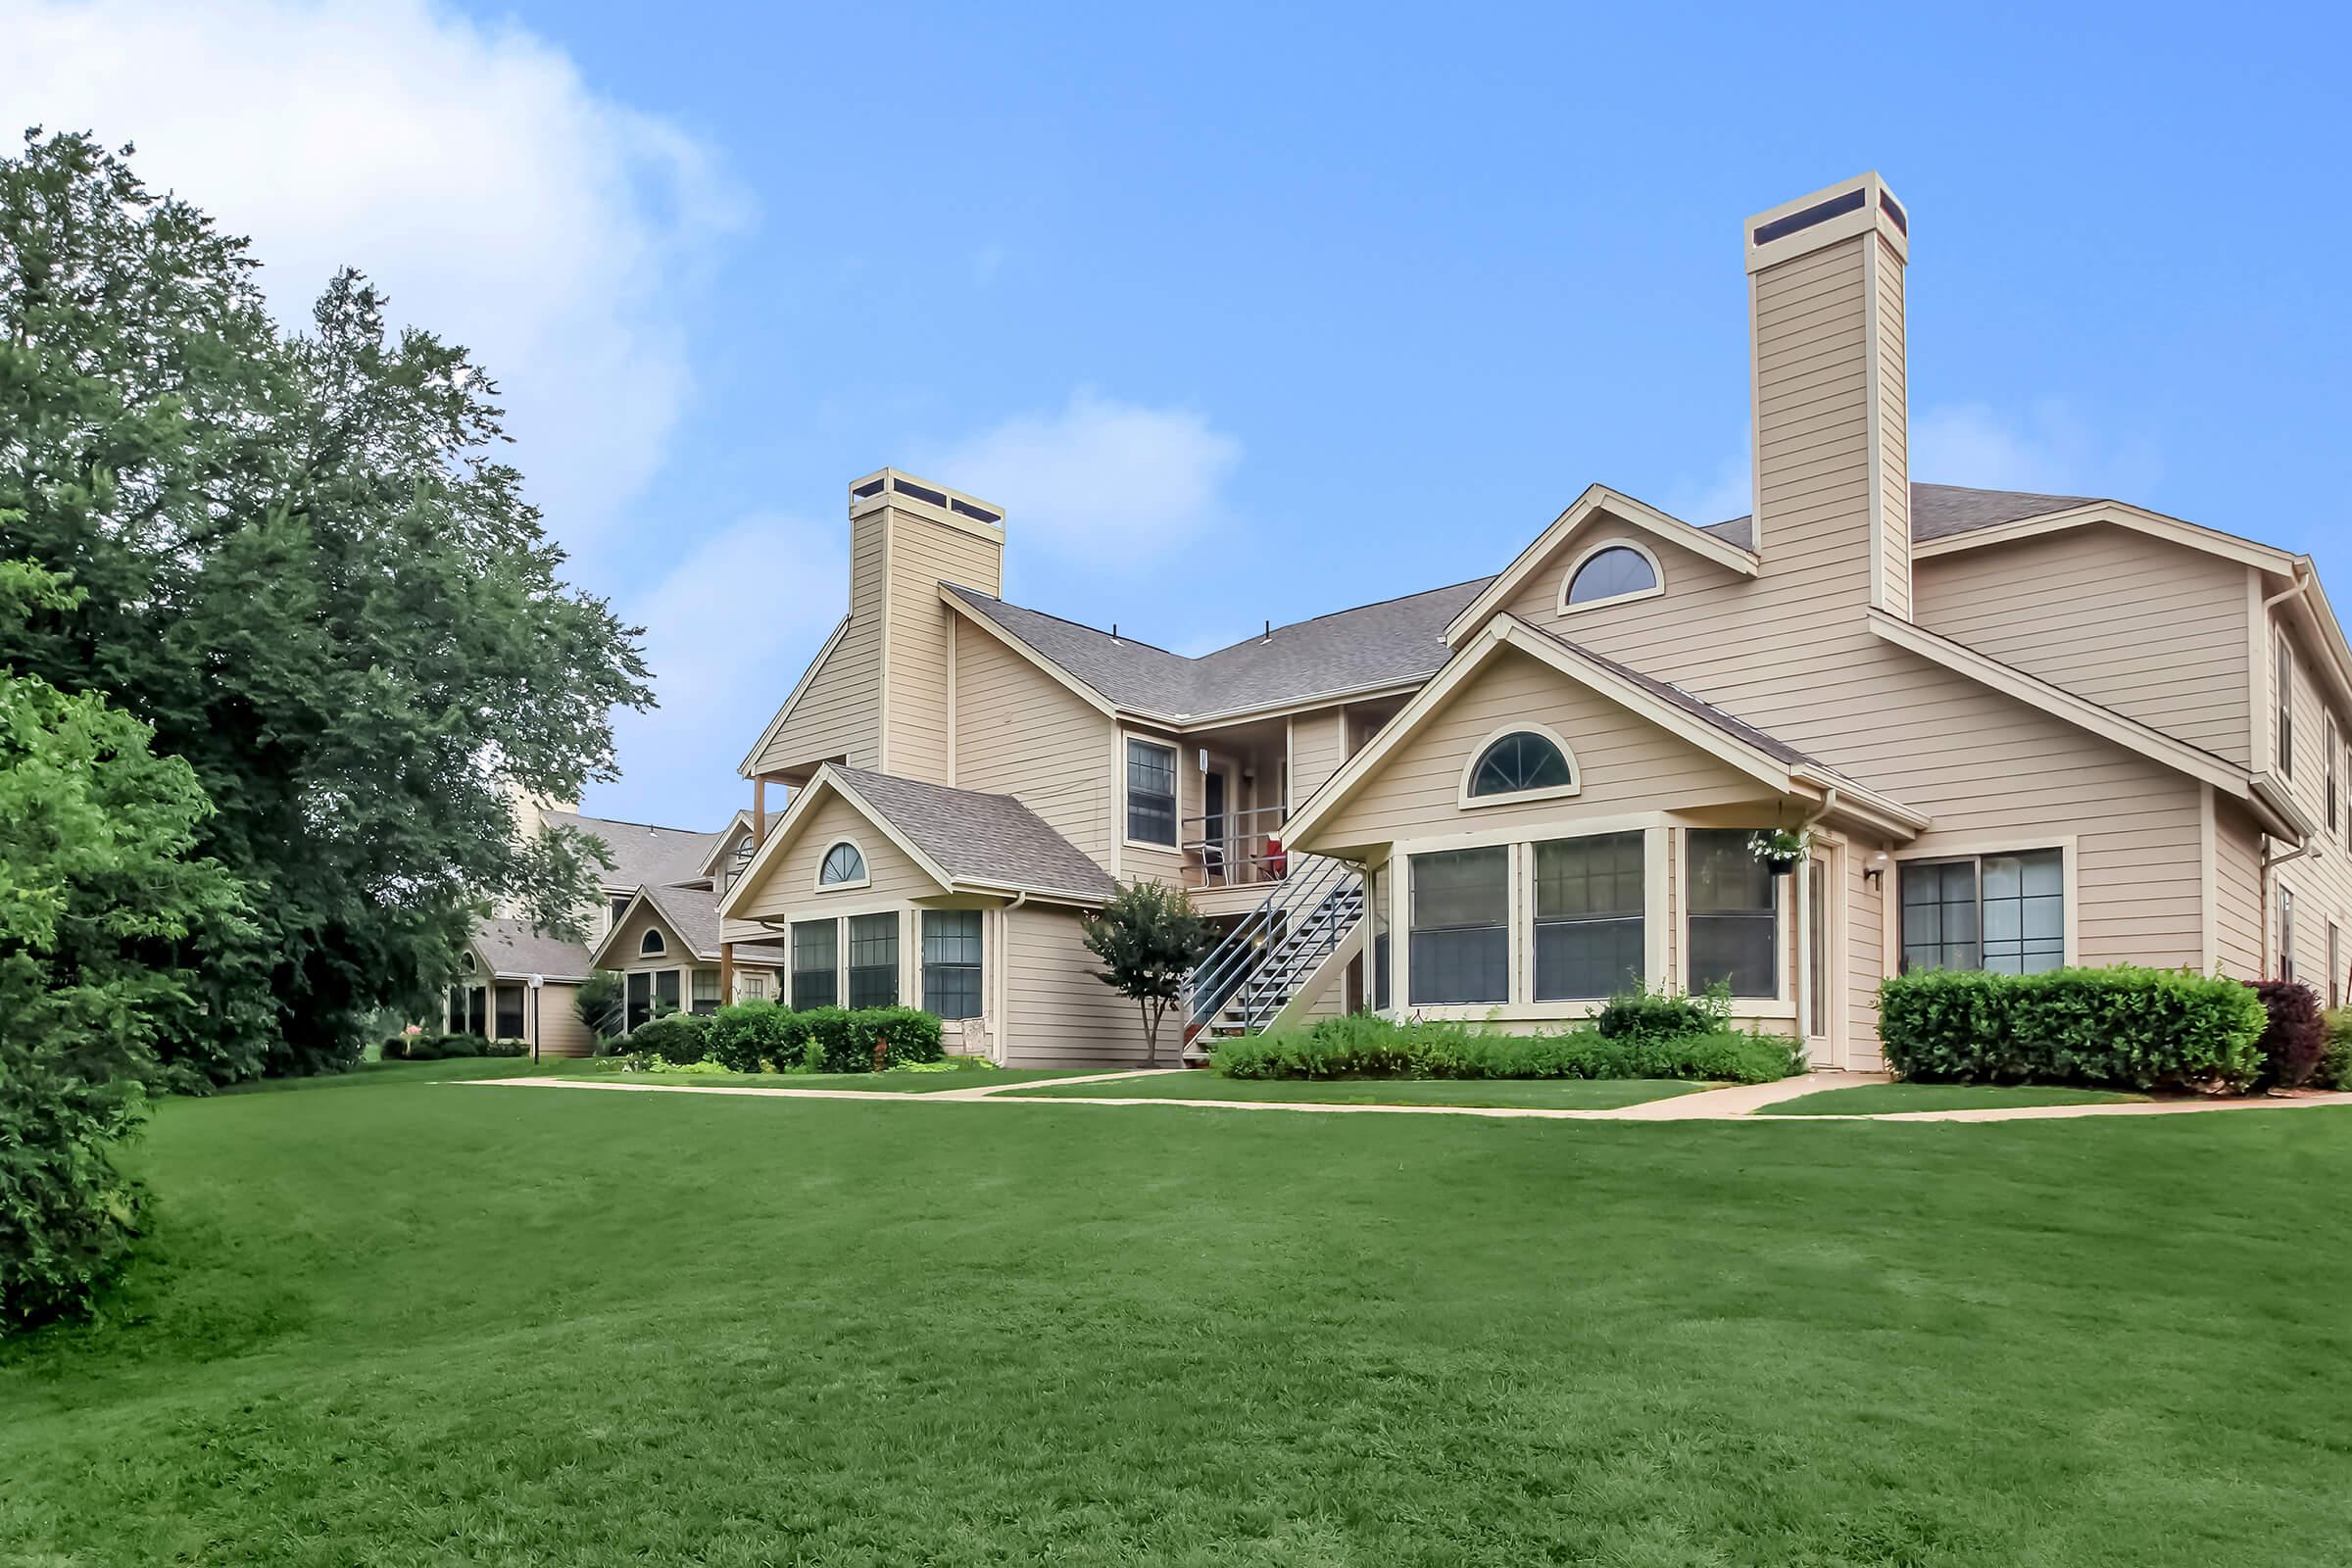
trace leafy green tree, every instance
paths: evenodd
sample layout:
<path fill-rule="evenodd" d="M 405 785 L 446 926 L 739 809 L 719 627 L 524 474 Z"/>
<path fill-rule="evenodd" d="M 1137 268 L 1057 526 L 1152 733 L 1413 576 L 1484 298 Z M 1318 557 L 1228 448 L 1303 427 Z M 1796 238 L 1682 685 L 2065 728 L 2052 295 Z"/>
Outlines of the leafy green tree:
<path fill-rule="evenodd" d="M 1215 943 L 1214 926 L 1196 910 L 1183 890 L 1155 882 L 1140 881 L 1124 887 L 1103 909 L 1084 922 L 1083 939 L 1088 949 L 1103 962 L 1096 977 L 1139 1004 L 1146 1037 L 1148 1065 L 1156 1066 L 1159 1029 L 1167 1011 L 1178 1003 L 1185 980 Z"/>
<path fill-rule="evenodd" d="M 135 1126 L 161 1045 L 201 1029 L 203 999 L 187 979 L 210 963 L 239 964 L 254 933 L 235 881 L 193 850 L 210 808 L 186 761 L 153 755 L 146 726 L 91 694 L 72 695 L 0 666 L 0 1331 L 80 1310 L 122 1264 L 135 1230 L 139 1195 L 112 1164 L 109 1149 Z M 18 622 L 34 610 L 70 611 L 76 597 L 58 577 L 21 562 L 0 562 L 0 622 Z"/>
<path fill-rule="evenodd" d="M 600 969 L 593 971 L 586 981 L 577 988 L 573 1001 L 575 1014 L 583 1025 L 600 1040 L 618 1037 L 622 1032 L 624 980 L 621 972 Z"/>
<path fill-rule="evenodd" d="M 243 884 L 254 918 L 248 952 L 189 976 L 205 1004 L 196 1023 L 162 1049 L 211 1081 L 339 1066 L 355 1060 L 376 1008 L 428 1006 L 478 909 L 493 896 L 516 897 L 543 927 L 573 936 L 603 850 L 575 832 L 520 833 L 510 804 L 518 792 L 567 801 L 613 772 L 611 710 L 652 703 L 635 630 L 561 579 L 564 560 L 506 462 L 494 386 L 463 350 L 421 330 L 388 331 L 383 297 L 356 271 L 330 280 L 304 334 L 282 334 L 268 317 L 246 247 L 182 199 L 153 195 L 88 136 L 34 134 L 0 170 L 0 554 L 72 574 L 86 596 L 0 628 L 0 658 L 69 693 L 101 692 L 153 728 L 157 752 L 185 760 L 214 806 L 197 844 Z"/>

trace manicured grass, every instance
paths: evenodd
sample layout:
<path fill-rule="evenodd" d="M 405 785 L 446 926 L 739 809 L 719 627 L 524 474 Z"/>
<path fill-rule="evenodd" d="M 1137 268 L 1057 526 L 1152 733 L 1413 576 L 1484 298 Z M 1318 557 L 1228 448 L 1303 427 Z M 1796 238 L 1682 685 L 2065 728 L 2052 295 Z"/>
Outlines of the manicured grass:
<path fill-rule="evenodd" d="M 1753 1114 L 1779 1116 L 1868 1114 L 1938 1110 L 2128 1102 L 2148 1100 L 2144 1095 L 2054 1086 L 1897 1083 L 1857 1086 L 1827 1090 L 1763 1107 Z"/>
<path fill-rule="evenodd" d="M 2352 1355 L 2352 1249 L 2328 1244 L 2332 1196 L 2352 1188 L 2352 1112 L 2331 1109 L 1984 1126 L 1866 1123 L 1658 1125 L 945 1106 L 439 1086 L 391 1077 L 359 1089 L 225 1097 L 164 1106 L 134 1161 L 157 1195 L 155 1253 L 107 1323 L 0 1349 L 0 1562 L 377 1564 L 1189 1564 L 2027 1565 L 2035 1568 L 2340 1564 L 2352 1515 L 2342 1367 Z"/>
<path fill-rule="evenodd" d="M 1085 1074 L 1040 1069 L 969 1069 L 951 1072 L 786 1073 L 662 1072 L 640 1074 L 624 1072 L 615 1058 L 592 1058 L 571 1063 L 554 1075 L 670 1086 L 742 1086 L 818 1092 L 830 1090 L 917 1094 L 1000 1087 L 1014 1084 L 1044 1082 Z M 493 1075 L 488 1076 L 546 1076 L 546 1071 L 529 1072 Z"/>
<path fill-rule="evenodd" d="M 1127 1100 L 1221 1100 L 1275 1102 L 1357 1104 L 1433 1104 L 1474 1107 L 1613 1108 L 1685 1094 L 1715 1086 L 1668 1080 L 1318 1080 L 1227 1078 L 1213 1071 L 1190 1070 L 1145 1078 L 1012 1091 L 1007 1098 L 1073 1097 Z"/>

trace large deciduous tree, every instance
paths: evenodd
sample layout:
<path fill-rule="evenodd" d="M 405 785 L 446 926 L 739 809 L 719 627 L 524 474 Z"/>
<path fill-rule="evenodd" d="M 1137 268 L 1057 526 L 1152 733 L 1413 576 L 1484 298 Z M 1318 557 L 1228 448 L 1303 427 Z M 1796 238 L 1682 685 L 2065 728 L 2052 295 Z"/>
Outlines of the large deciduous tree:
<path fill-rule="evenodd" d="M 34 135 L 0 170 L 0 554 L 72 575 L 84 597 L 0 626 L 0 659 L 67 693 L 101 692 L 152 728 L 158 753 L 186 760 L 213 805 L 196 844 L 241 883 L 254 919 L 247 952 L 188 977 L 205 1005 L 160 1049 L 167 1059 L 212 1082 L 348 1062 L 375 1008 L 418 1005 L 444 976 L 473 913 L 490 895 L 520 896 L 534 917 L 560 931 L 576 918 L 600 852 L 576 835 L 520 833 L 510 804 L 517 793 L 571 801 L 588 780 L 612 777 L 611 710 L 652 702 L 634 630 L 559 576 L 564 561 L 506 463 L 494 386 L 462 350 L 418 329 L 388 331 L 383 298 L 356 271 L 331 279 L 305 332 L 281 332 L 269 317 L 246 246 L 183 200 L 145 191 L 126 161 L 81 135 Z"/>

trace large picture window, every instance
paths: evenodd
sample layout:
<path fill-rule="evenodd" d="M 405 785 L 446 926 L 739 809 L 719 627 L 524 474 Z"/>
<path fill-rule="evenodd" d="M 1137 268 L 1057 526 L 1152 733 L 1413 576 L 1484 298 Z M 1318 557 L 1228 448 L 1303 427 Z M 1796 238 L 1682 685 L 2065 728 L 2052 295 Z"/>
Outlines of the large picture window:
<path fill-rule="evenodd" d="M 840 1000 L 838 966 L 838 929 L 836 920 L 796 921 L 791 927 L 791 1005 L 796 1009 L 838 1004 Z"/>
<path fill-rule="evenodd" d="M 1766 999 L 1779 997 L 1778 941 L 1781 904 L 1780 882 L 1747 848 L 1748 830 L 1691 829 L 1688 834 L 1688 892 L 1690 988 L 1695 991 L 1725 981 L 1736 998 Z"/>
<path fill-rule="evenodd" d="M 1178 843 L 1176 775 L 1177 754 L 1174 748 L 1139 739 L 1128 739 L 1126 754 L 1126 838 L 1137 843 L 1173 847 Z"/>
<path fill-rule="evenodd" d="M 923 910 L 921 916 L 923 1008 L 944 1019 L 971 1019 L 982 1015 L 983 916 L 980 910 Z"/>
<path fill-rule="evenodd" d="M 1643 978 L 1645 876 L 1644 837 L 1640 831 L 1539 843 L 1534 846 L 1536 883 L 1534 998 L 1539 1001 L 1601 999 Z"/>
<path fill-rule="evenodd" d="M 899 915 L 893 912 L 854 916 L 849 921 L 849 1005 L 854 1008 L 895 1005 L 899 999 Z"/>
<path fill-rule="evenodd" d="M 1408 988 L 1413 1004 L 1499 1004 L 1508 999 L 1509 858 L 1503 846 L 1411 857 Z"/>
<path fill-rule="evenodd" d="M 2024 975 L 2058 968 L 2065 962 L 2065 902 L 2063 851 L 2046 849 L 1942 860 L 1906 862 L 1901 869 L 1900 919 L 1903 970 L 1941 968 Z"/>

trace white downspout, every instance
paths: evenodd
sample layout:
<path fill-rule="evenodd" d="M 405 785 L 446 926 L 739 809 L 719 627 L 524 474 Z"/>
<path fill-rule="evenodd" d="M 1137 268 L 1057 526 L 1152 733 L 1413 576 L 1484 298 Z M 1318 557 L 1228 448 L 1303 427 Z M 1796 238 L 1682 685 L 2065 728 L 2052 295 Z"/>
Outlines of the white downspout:
<path fill-rule="evenodd" d="M 2284 855 L 2265 858 L 2260 866 L 2258 951 L 2267 951 L 2274 937 L 2272 914 L 2273 867 L 2311 854 L 2312 845 L 2306 840 L 2300 847 Z M 2316 579 L 2297 565 L 2290 586 L 2263 600 L 2258 608 L 2266 630 L 2276 631 L 2270 624 L 2275 608 L 2288 601 L 2303 597 Z M 2266 638 L 2263 675 L 2266 692 L 2276 679 L 2277 663 L 2274 641 Z M 2277 697 L 2274 693 L 2270 708 L 2274 731 L 2272 738 L 2275 750 L 2277 743 L 2276 726 Z M 2291 704 L 2291 690 L 2285 698 Z"/>

